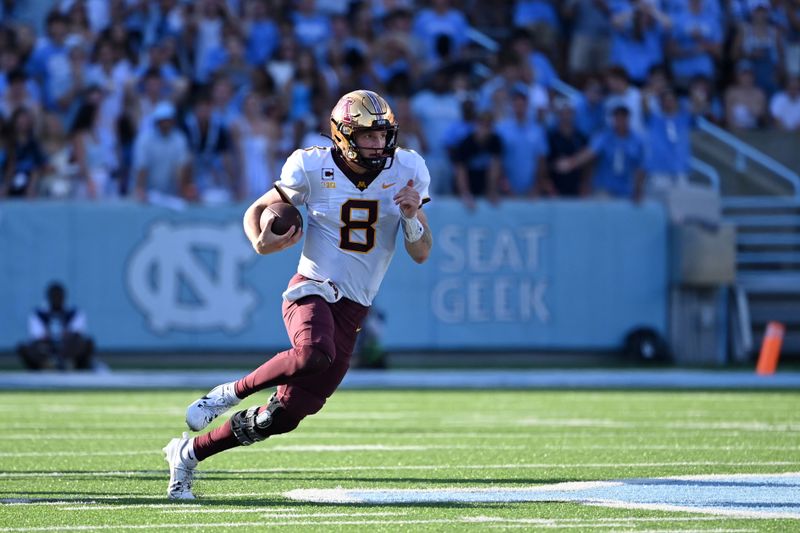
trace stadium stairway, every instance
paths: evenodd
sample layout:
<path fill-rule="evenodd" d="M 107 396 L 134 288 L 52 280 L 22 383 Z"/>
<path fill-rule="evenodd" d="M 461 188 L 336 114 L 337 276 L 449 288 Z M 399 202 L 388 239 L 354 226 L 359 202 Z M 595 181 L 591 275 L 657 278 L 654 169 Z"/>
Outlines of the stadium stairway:
<path fill-rule="evenodd" d="M 787 327 L 782 351 L 795 357 L 800 356 L 800 179 L 797 175 L 800 153 L 796 149 L 796 139 L 786 139 L 787 135 L 777 135 L 773 132 L 751 132 L 745 135 L 736 135 L 704 121 L 692 135 L 693 155 L 716 169 L 719 174 L 724 219 L 735 224 L 737 228 L 737 296 L 742 318 L 749 321 L 749 332 L 752 339 L 751 347 L 755 352 L 759 349 L 768 321 L 780 321 Z"/>
<path fill-rule="evenodd" d="M 793 196 L 753 196 L 747 197 L 723 197 L 723 214 L 725 219 L 737 225 L 737 286 L 744 294 L 749 311 L 754 347 L 759 347 L 768 321 L 779 321 L 787 327 L 782 351 L 800 356 L 800 198 Z"/>

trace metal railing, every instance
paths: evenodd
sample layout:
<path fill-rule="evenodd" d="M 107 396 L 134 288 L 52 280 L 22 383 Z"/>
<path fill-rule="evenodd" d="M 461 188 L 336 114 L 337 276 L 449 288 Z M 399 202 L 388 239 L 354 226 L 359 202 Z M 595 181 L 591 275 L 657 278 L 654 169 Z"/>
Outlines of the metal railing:
<path fill-rule="evenodd" d="M 786 181 L 793 187 L 795 197 L 800 197 L 800 176 L 790 169 L 729 132 L 701 117 L 697 119 L 697 128 L 706 133 L 735 151 L 736 155 L 735 165 L 738 170 L 746 171 L 748 159 Z"/>
<path fill-rule="evenodd" d="M 720 177 L 718 172 L 715 167 L 701 160 L 696 157 L 692 156 L 690 160 L 690 165 L 691 169 L 707 178 L 711 184 L 715 192 L 720 193 Z"/>
<path fill-rule="evenodd" d="M 471 41 L 481 46 L 491 52 L 496 53 L 500 47 L 499 43 L 487 35 L 473 27 L 469 27 L 466 32 L 466 38 Z"/>
<path fill-rule="evenodd" d="M 581 92 L 577 89 L 559 79 L 554 79 L 551 83 L 551 88 L 565 97 L 569 99 L 574 103 L 576 103 L 580 100 L 581 96 Z"/>

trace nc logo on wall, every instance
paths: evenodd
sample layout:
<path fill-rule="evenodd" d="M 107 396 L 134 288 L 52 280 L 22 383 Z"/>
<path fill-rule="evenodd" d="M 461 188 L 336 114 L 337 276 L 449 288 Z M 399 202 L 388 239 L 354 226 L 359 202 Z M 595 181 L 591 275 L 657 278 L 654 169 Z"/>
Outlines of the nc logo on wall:
<path fill-rule="evenodd" d="M 134 251 L 128 263 L 126 280 L 129 293 L 137 308 L 144 314 L 151 329 L 161 334 L 174 330 L 223 330 L 229 333 L 235 333 L 245 328 L 248 316 L 256 304 L 256 293 L 241 282 L 241 267 L 255 257 L 243 238 L 239 224 L 213 225 L 206 223 L 184 223 L 156 222 L 145 239 Z"/>

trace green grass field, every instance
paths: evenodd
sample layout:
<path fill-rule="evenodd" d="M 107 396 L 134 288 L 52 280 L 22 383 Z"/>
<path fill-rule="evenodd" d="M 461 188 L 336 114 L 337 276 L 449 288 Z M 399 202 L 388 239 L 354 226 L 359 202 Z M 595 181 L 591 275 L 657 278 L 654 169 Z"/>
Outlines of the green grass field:
<path fill-rule="evenodd" d="M 511 391 L 363 392 L 338 391 L 321 413 L 306 420 L 296 432 L 210 458 L 201 464 L 194 491 L 200 499 L 190 502 L 166 501 L 167 467 L 160 452 L 164 444 L 183 430 L 184 407 L 204 391 L 0 393 L 0 499 L 0 531 L 137 530 L 219 530 L 276 528 L 316 531 L 481 531 L 502 529 L 592 531 L 800 531 L 800 519 L 753 518 L 639 508 L 607 507 L 559 500 L 557 495 L 538 502 L 491 502 L 441 501 L 440 495 L 469 487 L 473 494 L 515 494 L 494 489 L 523 489 L 565 482 L 714 474 L 764 474 L 800 472 L 800 393 L 557 392 Z M 415 489 L 404 494 L 424 495 L 424 501 L 400 503 L 323 503 L 290 499 L 284 494 L 295 489 L 338 489 Z M 794 497 L 776 493 L 776 503 L 786 509 L 800 508 L 800 486 L 795 475 L 789 485 Z M 243 406 L 266 402 L 267 393 L 243 401 Z M 749 483 L 752 490 L 764 490 L 764 484 Z M 724 490 L 726 482 L 707 490 Z M 635 484 L 630 493 L 642 494 Z"/>

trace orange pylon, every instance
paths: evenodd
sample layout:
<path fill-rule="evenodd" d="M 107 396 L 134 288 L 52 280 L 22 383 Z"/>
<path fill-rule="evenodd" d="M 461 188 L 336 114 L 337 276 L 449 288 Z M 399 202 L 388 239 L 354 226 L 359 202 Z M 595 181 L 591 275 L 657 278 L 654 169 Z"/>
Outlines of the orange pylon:
<path fill-rule="evenodd" d="M 757 375 L 770 375 L 774 374 L 777 368 L 782 343 L 784 338 L 785 328 L 782 323 L 773 321 L 768 323 L 762 344 L 757 364 L 756 371 Z"/>

